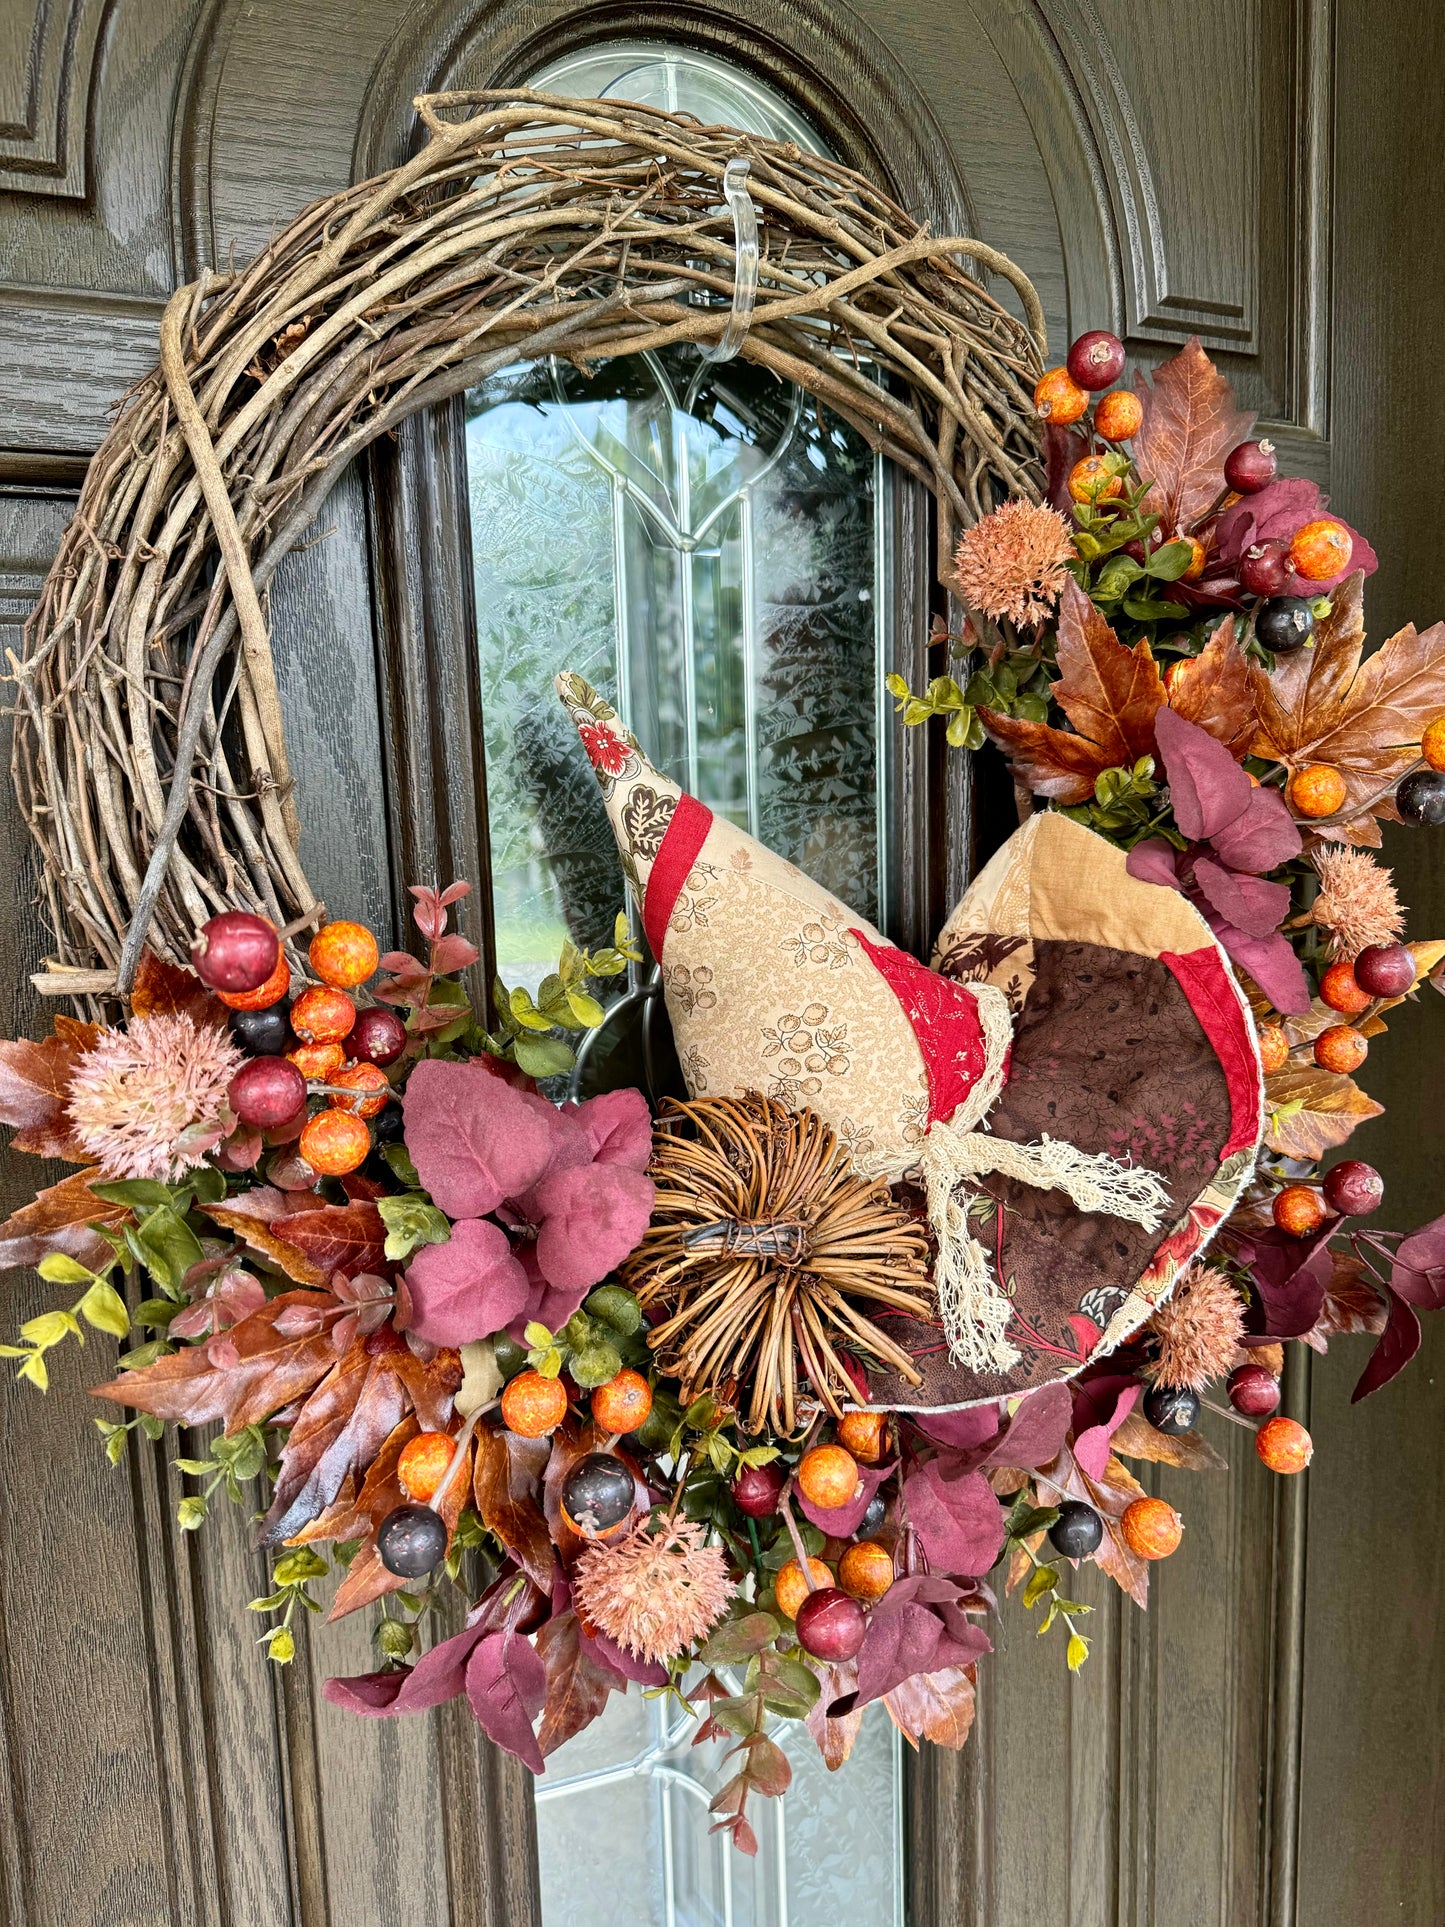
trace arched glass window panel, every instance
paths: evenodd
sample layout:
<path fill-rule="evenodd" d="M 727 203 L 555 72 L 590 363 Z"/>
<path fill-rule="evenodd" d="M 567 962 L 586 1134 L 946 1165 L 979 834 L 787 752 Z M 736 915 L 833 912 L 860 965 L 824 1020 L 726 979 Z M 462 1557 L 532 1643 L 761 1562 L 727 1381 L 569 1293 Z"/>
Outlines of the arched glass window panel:
<path fill-rule="evenodd" d="M 466 433 L 498 967 L 505 980 L 537 989 L 566 936 L 582 946 L 606 942 L 625 893 L 594 777 L 550 685 L 558 669 L 576 669 L 616 704 L 658 766 L 886 928 L 890 915 L 886 670 L 892 665 L 890 490 L 882 463 L 847 425 L 743 358 L 714 366 L 685 347 L 604 364 L 588 378 L 566 362 L 508 370 L 466 397 Z M 881 1705 L 867 1710 L 846 1775 L 830 1775 L 801 1727 L 779 1721 L 776 1735 L 795 1766 L 792 1792 L 758 1805 L 759 1856 L 749 1861 L 709 1831 L 708 1802 L 727 1774 L 721 1745 L 691 1746 L 695 1720 L 633 1691 L 552 1756 L 536 1792 L 544 1919 L 552 1927 L 585 1914 L 593 1926 L 820 1927 L 848 1908 L 883 1924 L 903 1921 L 901 1770 L 898 1741 Z M 663 45 L 612 43 L 571 56 L 533 76 L 530 85 L 559 94 L 636 100 L 826 151 L 813 128 L 771 89 L 709 56 Z M 624 1838 L 630 1852 L 599 1880 L 597 1844 Z"/>

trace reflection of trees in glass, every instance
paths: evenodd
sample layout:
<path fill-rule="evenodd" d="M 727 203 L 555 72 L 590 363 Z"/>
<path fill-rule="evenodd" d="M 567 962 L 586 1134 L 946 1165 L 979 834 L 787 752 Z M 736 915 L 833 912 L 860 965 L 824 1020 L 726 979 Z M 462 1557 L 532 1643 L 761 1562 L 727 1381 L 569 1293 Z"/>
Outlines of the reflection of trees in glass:
<path fill-rule="evenodd" d="M 516 369 L 468 397 L 468 448 L 490 824 L 499 961 L 522 981 L 550 969 L 564 928 L 581 944 L 605 942 L 622 886 L 595 783 L 550 685 L 558 668 L 575 667 L 624 708 L 641 741 L 662 767 L 866 913 L 875 914 L 877 859 L 874 460 L 858 437 L 746 361 L 724 365 L 696 383 L 700 363 L 690 349 L 609 363 L 590 381 L 570 367 Z"/>

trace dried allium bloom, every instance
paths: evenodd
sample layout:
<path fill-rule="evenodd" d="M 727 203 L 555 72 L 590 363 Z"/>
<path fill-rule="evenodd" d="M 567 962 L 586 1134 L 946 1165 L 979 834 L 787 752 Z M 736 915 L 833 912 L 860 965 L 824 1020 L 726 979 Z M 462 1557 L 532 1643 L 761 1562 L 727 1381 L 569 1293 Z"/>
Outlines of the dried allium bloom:
<path fill-rule="evenodd" d="M 1394 942 L 1404 928 L 1404 915 L 1395 890 L 1391 871 L 1366 852 L 1330 843 L 1313 858 L 1322 883 L 1312 911 L 1314 922 L 1329 933 L 1333 953 L 1352 962 L 1366 947 Z"/>
<path fill-rule="evenodd" d="M 227 1086 L 245 1058 L 222 1029 L 198 1024 L 187 1014 L 135 1018 L 127 1029 L 106 1029 L 81 1060 L 71 1080 L 67 1109 L 81 1144 L 100 1164 L 106 1178 L 175 1181 L 200 1163 L 222 1138 Z"/>
<path fill-rule="evenodd" d="M 694 1522 L 673 1519 L 652 1533 L 646 1520 L 616 1545 L 593 1543 L 579 1556 L 572 1577 L 574 1595 L 583 1619 L 640 1659 L 665 1662 L 678 1656 L 704 1636 L 723 1613 L 735 1589 L 721 1548 L 703 1543 L 704 1527 Z"/>
<path fill-rule="evenodd" d="M 971 606 L 996 619 L 1006 617 L 1020 627 L 1036 627 L 1048 618 L 1068 578 L 1065 564 L 1076 555 L 1068 524 L 1056 510 L 1016 498 L 984 517 L 960 537 L 955 554 L 955 576 L 962 595 Z"/>
<path fill-rule="evenodd" d="M 1155 1378 L 1161 1385 L 1197 1391 L 1229 1370 L 1244 1332 L 1244 1306 L 1232 1283 L 1223 1273 L 1198 1263 L 1189 1267 L 1168 1299 L 1157 1308 L 1147 1324 L 1160 1343 Z"/>

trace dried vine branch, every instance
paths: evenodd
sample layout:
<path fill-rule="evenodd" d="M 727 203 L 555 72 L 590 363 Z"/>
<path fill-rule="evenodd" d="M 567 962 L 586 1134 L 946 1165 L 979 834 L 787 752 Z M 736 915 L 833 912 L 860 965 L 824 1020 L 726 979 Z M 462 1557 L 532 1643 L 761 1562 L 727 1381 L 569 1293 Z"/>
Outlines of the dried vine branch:
<path fill-rule="evenodd" d="M 972 239 L 932 239 L 860 175 L 791 146 L 639 107 L 513 91 L 425 96 L 416 103 L 431 139 L 410 162 L 307 208 L 242 272 L 207 275 L 176 293 L 162 317 L 160 365 L 129 392 L 90 467 L 78 506 L 11 670 L 16 688 L 13 775 L 22 811 L 39 851 L 43 907 L 58 949 L 41 987 L 61 995 L 127 993 L 143 943 L 183 959 L 195 927 L 222 906 L 253 907 L 285 926 L 319 913 L 298 852 L 300 828 L 264 604 L 269 584 L 349 462 L 405 417 L 518 362 L 556 354 L 587 370 L 608 357 L 716 340 L 728 317 L 736 249 L 719 184 L 729 158 L 747 155 L 760 232 L 760 294 L 742 355 L 810 392 L 937 496 L 941 556 L 957 531 L 1010 493 L 1038 496 L 1040 477 L 1031 395 L 1045 341 L 1036 292 L 1008 259 Z M 1007 280 L 1025 311 L 1021 323 L 975 278 L 979 271 Z"/>

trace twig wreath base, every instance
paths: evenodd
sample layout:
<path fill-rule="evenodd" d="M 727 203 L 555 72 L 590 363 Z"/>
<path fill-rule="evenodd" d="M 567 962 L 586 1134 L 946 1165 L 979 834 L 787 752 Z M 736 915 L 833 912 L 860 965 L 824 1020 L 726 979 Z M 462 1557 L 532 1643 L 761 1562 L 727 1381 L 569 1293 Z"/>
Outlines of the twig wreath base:
<path fill-rule="evenodd" d="M 77 509 L 11 672 L 18 689 L 12 769 L 23 814 L 40 852 L 41 888 L 58 955 L 36 981 L 46 993 L 97 998 L 128 993 L 143 944 L 181 961 L 197 926 L 222 907 L 247 907 L 299 929 L 319 913 L 299 855 L 300 823 L 265 612 L 269 583 L 353 458 L 405 418 L 521 361 L 560 355 L 586 371 L 610 357 L 720 339 L 730 316 L 737 246 L 721 183 L 729 159 L 746 156 L 760 238 L 758 300 L 740 354 L 813 395 L 936 495 L 940 558 L 949 556 L 955 533 L 1010 495 L 1039 496 L 1040 476 L 1032 395 L 1045 337 L 1034 288 L 1008 259 L 970 238 L 934 239 L 861 176 L 799 148 L 635 106 L 495 91 L 424 96 L 416 103 L 430 139 L 412 161 L 305 209 L 249 267 L 182 287 L 163 313 L 159 367 L 130 391 L 90 467 Z M 958 258 L 1011 283 L 1025 311 L 1020 323 Z"/>

